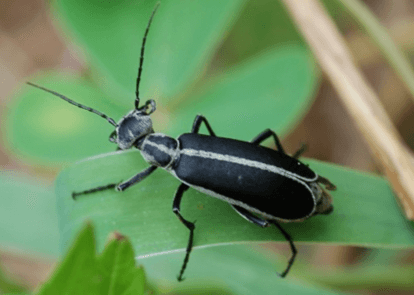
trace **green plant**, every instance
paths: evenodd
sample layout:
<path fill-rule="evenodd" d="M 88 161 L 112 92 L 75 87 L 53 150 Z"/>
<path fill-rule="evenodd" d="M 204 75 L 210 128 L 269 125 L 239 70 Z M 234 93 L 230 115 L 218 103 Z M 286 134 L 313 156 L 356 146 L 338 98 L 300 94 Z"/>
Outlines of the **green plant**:
<path fill-rule="evenodd" d="M 306 114 L 313 98 L 319 75 L 311 55 L 279 3 L 248 3 L 241 1 L 163 1 L 155 18 L 148 38 L 141 89 L 142 100 L 156 99 L 158 108 L 154 115 L 155 130 L 174 136 L 189 131 L 195 115 L 200 112 L 208 118 L 218 135 L 248 140 L 268 126 L 283 136 Z M 163 171 L 157 171 L 143 183 L 121 194 L 109 191 L 82 198 L 74 203 L 69 193 L 126 179 L 146 166 L 137 150 L 123 153 L 109 153 L 85 159 L 65 169 L 58 177 L 56 188 L 61 250 L 66 250 L 85 220 L 92 220 L 96 227 L 97 249 L 102 252 L 108 234 L 116 230 L 130 238 L 136 255 L 149 270 L 149 277 L 166 289 L 171 289 L 184 254 L 143 258 L 152 254 L 164 254 L 185 247 L 188 233 L 171 211 L 171 199 L 179 182 Z M 155 1 L 76 1 L 60 0 L 55 3 L 54 12 L 58 19 L 64 19 L 68 27 L 66 34 L 81 44 L 87 55 L 87 70 L 78 75 L 51 72 L 39 75 L 31 80 L 118 119 L 133 107 L 136 75 L 141 38 Z M 289 224 L 285 227 L 297 241 L 403 248 L 413 245 L 412 225 L 403 218 L 387 181 L 382 178 L 311 160 L 305 160 L 314 170 L 330 179 L 339 189 L 333 194 L 335 210 L 332 215 L 317 217 L 300 224 Z M 75 108 L 52 96 L 26 86 L 17 95 L 18 99 L 8 119 L 8 144 L 29 161 L 60 167 L 66 163 L 114 150 L 107 139 L 113 128 L 100 118 Z M 198 284 L 222 285 L 236 293 L 269 294 L 276 288 L 310 294 L 322 291 L 277 280 L 273 263 L 266 264 L 260 256 L 234 246 L 193 251 L 184 288 L 194 288 Z M 190 190 L 184 200 L 182 210 L 189 220 L 197 220 L 195 246 L 242 242 L 283 241 L 273 228 L 261 229 L 238 218 L 227 204 Z M 231 55 L 226 59 L 215 56 L 220 43 L 230 41 Z M 271 16 L 271 26 L 263 28 L 258 18 Z M 292 275 L 306 273 L 306 269 L 293 267 Z M 266 284 L 256 284 L 264 276 L 268 277 Z M 248 34 L 242 34 L 251 27 L 257 28 Z M 233 24 L 236 28 L 234 32 L 228 32 Z M 270 41 L 270 36 L 281 38 Z M 233 279 L 238 274 L 242 279 Z"/>

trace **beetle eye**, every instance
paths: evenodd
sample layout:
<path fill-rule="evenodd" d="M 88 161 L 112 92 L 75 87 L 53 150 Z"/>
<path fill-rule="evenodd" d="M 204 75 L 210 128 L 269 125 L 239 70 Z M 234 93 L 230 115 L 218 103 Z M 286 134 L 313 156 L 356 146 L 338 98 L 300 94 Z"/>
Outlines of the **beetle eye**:
<path fill-rule="evenodd" d="M 148 115 L 152 114 L 156 109 L 156 104 L 154 100 L 152 98 L 150 101 L 149 99 L 141 109 L 145 109 L 145 113 Z"/>
<path fill-rule="evenodd" d="M 315 183 L 311 183 L 310 185 L 312 192 L 317 199 L 318 201 L 319 199 L 320 198 L 322 194 L 322 190 L 319 186 L 319 185 Z"/>

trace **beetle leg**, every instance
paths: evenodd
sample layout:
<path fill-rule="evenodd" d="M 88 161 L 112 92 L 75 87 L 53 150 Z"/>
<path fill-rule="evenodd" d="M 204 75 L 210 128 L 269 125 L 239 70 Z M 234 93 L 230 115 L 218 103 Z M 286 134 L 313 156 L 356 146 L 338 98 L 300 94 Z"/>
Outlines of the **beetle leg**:
<path fill-rule="evenodd" d="M 80 192 L 74 192 L 72 193 L 72 197 L 75 201 L 79 195 L 84 195 L 93 193 L 106 190 L 115 188 L 117 184 L 115 183 L 113 184 L 109 184 L 104 186 L 100 186 L 95 188 L 90 189 Z"/>
<path fill-rule="evenodd" d="M 207 128 L 209 133 L 210 133 L 210 136 L 216 136 L 210 125 L 205 117 L 201 115 L 197 115 L 194 121 L 192 128 L 192 133 L 198 133 L 202 122 L 204 122 Z"/>
<path fill-rule="evenodd" d="M 183 194 L 189 187 L 189 186 L 185 184 L 181 184 L 178 188 L 175 194 L 173 202 L 173 211 L 177 216 L 182 223 L 190 230 L 189 240 L 187 245 L 185 258 L 179 274 L 177 278 L 179 282 L 183 280 L 183 274 L 186 268 L 193 245 L 193 241 L 195 225 L 193 222 L 190 222 L 184 218 L 183 217 L 180 213 L 180 205 Z"/>
<path fill-rule="evenodd" d="M 116 190 L 119 191 L 123 191 L 135 184 L 138 183 L 143 180 L 153 172 L 157 169 L 157 166 L 151 166 L 149 167 L 132 177 L 128 180 L 117 185 Z"/>
<path fill-rule="evenodd" d="M 73 192 L 71 197 L 75 200 L 77 196 L 82 195 L 84 195 L 92 193 L 106 190 L 115 188 L 115 186 L 118 191 L 123 191 L 129 187 L 143 180 L 144 179 L 154 171 L 157 167 L 155 166 L 151 166 L 140 172 L 128 180 L 124 182 L 122 182 L 118 184 L 109 184 L 104 186 L 100 186 L 95 188 L 86 190 L 81 192 Z"/>
<path fill-rule="evenodd" d="M 261 219 L 250 213 L 250 212 L 243 208 L 235 205 L 231 205 L 234 210 L 240 215 L 247 220 L 261 227 L 266 227 L 270 224 L 265 220 Z"/>
<path fill-rule="evenodd" d="M 278 151 L 282 152 L 282 153 L 286 154 L 275 132 L 270 129 L 266 129 L 254 138 L 251 142 L 253 144 L 258 145 L 265 140 L 271 136 L 273 136 L 275 144 L 276 144 Z"/>
<path fill-rule="evenodd" d="M 300 148 L 292 155 L 292 158 L 297 159 L 307 150 L 307 146 L 306 144 L 302 144 Z"/>
<path fill-rule="evenodd" d="M 329 181 L 328 179 L 321 176 L 318 176 L 318 179 L 315 181 L 323 184 L 324 184 L 327 190 L 336 190 L 336 186 Z"/>
<path fill-rule="evenodd" d="M 289 242 L 292 253 L 292 255 L 289 260 L 286 269 L 282 272 L 284 273 L 278 274 L 281 276 L 280 277 L 284 278 L 288 273 L 294 262 L 295 258 L 297 254 L 297 250 L 290 235 L 283 229 L 279 223 L 273 220 L 269 220 L 269 222 L 273 223 L 280 231 L 288 242 Z"/>
<path fill-rule="evenodd" d="M 269 222 L 274 224 L 282 233 L 286 239 L 290 244 L 291 249 L 292 251 L 292 255 L 290 259 L 289 260 L 288 265 L 281 275 L 280 276 L 283 278 L 286 276 L 294 262 L 297 252 L 296 248 L 290 236 L 276 221 L 270 220 L 269 221 L 261 219 L 257 217 L 245 209 L 241 207 L 235 205 L 231 205 L 235 211 L 247 220 L 259 226 L 263 227 L 267 227 L 269 224 Z"/>

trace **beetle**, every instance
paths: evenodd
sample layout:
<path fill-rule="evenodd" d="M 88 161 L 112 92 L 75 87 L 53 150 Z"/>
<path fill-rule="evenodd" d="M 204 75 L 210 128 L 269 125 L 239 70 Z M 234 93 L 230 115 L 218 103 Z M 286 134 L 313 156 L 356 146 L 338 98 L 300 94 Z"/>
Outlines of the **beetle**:
<path fill-rule="evenodd" d="M 159 167 L 170 173 L 181 182 L 174 196 L 172 210 L 189 231 L 189 235 L 184 260 L 177 278 L 181 282 L 193 247 L 195 224 L 182 217 L 180 206 L 183 195 L 190 187 L 226 202 L 240 215 L 247 220 L 261 227 L 267 227 L 272 224 L 276 226 L 289 243 L 292 254 L 285 269 L 279 276 L 285 277 L 293 264 L 297 251 L 291 237 L 278 222 L 301 222 L 315 215 L 331 213 L 333 209 L 331 197 L 327 191 L 337 189 L 329 180 L 317 174 L 298 159 L 305 149 L 299 149 L 293 156 L 289 156 L 284 150 L 275 132 L 267 128 L 249 142 L 216 136 L 206 117 L 197 114 L 190 133 L 185 133 L 175 138 L 159 133 L 154 132 L 150 116 L 156 109 L 156 102 L 152 98 L 140 107 L 139 87 L 143 65 L 145 45 L 151 23 L 159 4 L 157 4 L 151 15 L 143 37 L 136 87 L 135 108 L 120 119 L 118 123 L 113 119 L 96 110 L 78 103 L 56 92 L 35 84 L 26 82 L 30 85 L 50 93 L 80 108 L 96 114 L 107 120 L 116 129 L 109 135 L 109 140 L 117 145 L 117 150 L 139 149 L 144 159 L 150 166 L 124 182 L 110 184 L 71 194 L 74 200 L 79 196 L 114 188 L 118 191 L 122 191 L 142 181 Z M 272 149 L 259 145 L 265 140 L 272 137 L 277 149 Z M 198 134 L 202 123 L 207 128 L 209 135 Z"/>

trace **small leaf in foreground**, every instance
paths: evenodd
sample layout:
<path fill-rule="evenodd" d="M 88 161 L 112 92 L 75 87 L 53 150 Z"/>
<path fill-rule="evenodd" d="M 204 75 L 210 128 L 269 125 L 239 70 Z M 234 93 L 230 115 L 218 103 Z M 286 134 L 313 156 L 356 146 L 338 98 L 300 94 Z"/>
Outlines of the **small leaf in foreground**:
<path fill-rule="evenodd" d="M 143 294 L 145 286 L 145 275 L 143 269 L 135 266 L 135 262 L 133 250 L 131 244 L 125 237 L 118 235 L 108 243 L 101 255 L 97 256 L 95 250 L 95 241 L 92 224 L 87 224 L 78 236 L 74 244 L 49 281 L 42 285 L 37 294 L 41 295 L 50 294 Z"/>

